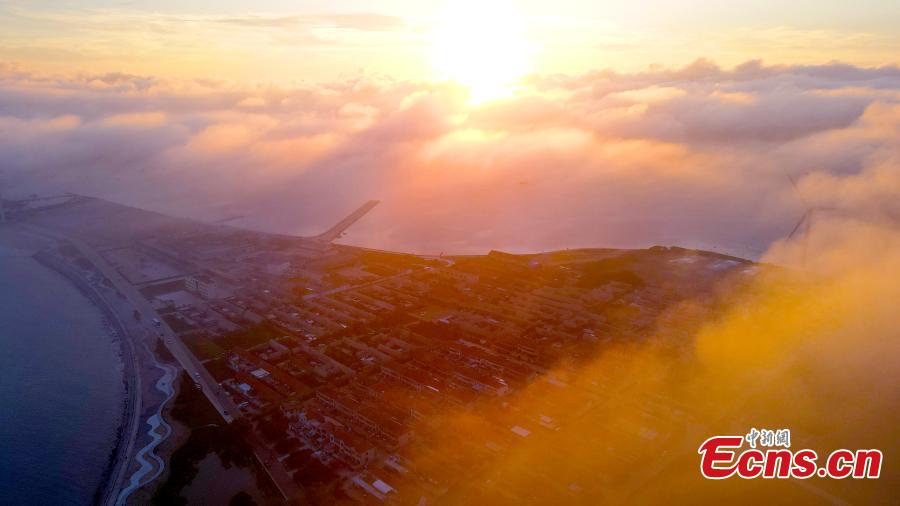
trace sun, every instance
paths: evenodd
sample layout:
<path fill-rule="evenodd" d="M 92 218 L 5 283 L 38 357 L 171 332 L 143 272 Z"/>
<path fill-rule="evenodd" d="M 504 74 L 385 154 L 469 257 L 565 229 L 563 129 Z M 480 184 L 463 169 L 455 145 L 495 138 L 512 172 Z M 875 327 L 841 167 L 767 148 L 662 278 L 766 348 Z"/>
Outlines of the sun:
<path fill-rule="evenodd" d="M 431 63 L 438 78 L 456 81 L 468 88 L 470 101 L 477 102 L 502 98 L 511 94 L 517 82 L 531 70 L 533 47 L 526 38 L 522 21 L 514 5 L 510 1 L 496 0 L 451 0 L 432 32 L 432 44 Z"/>

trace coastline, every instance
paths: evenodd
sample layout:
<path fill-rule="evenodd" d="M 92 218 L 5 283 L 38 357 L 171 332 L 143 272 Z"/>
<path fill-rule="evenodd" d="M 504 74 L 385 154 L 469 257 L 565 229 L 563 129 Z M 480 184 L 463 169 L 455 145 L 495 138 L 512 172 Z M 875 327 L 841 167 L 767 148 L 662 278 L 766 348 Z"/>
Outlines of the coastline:
<path fill-rule="evenodd" d="M 46 268 L 61 275 L 71 284 L 100 311 L 113 342 L 119 344 L 119 355 L 122 366 L 122 379 L 126 392 L 123 402 L 122 420 L 116 435 L 116 441 L 107 461 L 101 480 L 94 494 L 92 503 L 100 505 L 114 504 L 124 472 L 127 470 L 136 435 L 139 411 L 141 380 L 138 370 L 137 357 L 124 325 L 102 295 L 93 287 L 50 253 L 42 250 L 32 255 L 33 259 Z"/>
<path fill-rule="evenodd" d="M 115 504 L 122 504 L 136 491 L 157 479 L 166 469 L 166 459 L 161 458 L 156 452 L 157 447 L 169 438 L 173 430 L 163 415 L 165 408 L 175 395 L 176 391 L 174 387 L 178 371 L 174 366 L 164 362 L 160 362 L 144 342 L 144 348 L 154 362 L 154 366 L 163 371 L 163 375 L 155 384 L 157 390 L 166 395 L 165 399 L 158 405 L 155 413 L 148 418 L 146 422 L 151 428 L 147 431 L 152 440 L 135 454 L 135 459 L 140 465 L 139 469 L 130 477 L 128 485 L 124 487 L 117 487 L 119 492 L 116 496 Z M 144 479 L 152 471 L 152 476 L 143 483 Z M 157 431 L 160 427 L 164 430 L 162 434 Z"/>
<path fill-rule="evenodd" d="M 174 452 L 180 448 L 189 438 L 192 431 L 191 427 L 180 421 L 171 414 L 182 388 L 179 374 L 172 382 L 174 393 L 173 399 L 164 406 L 161 415 L 169 424 L 171 431 L 168 437 L 155 448 L 155 453 L 164 463 L 164 469 L 154 481 L 134 491 L 130 497 L 136 504 L 150 504 L 158 489 L 167 482 L 172 471 L 172 459 Z M 162 357 L 165 362 L 169 363 L 166 357 Z"/>

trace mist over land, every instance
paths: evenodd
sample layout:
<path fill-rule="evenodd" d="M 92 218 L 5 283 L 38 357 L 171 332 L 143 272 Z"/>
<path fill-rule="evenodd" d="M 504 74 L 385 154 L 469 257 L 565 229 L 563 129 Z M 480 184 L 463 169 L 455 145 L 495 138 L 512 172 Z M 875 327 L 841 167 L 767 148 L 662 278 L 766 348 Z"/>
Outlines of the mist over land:
<path fill-rule="evenodd" d="M 888 504 L 900 488 L 897 430 L 900 401 L 900 31 L 900 3 L 886 0 L 777 2 L 460 0 L 420 2 L 234 0 L 0 1 L 0 276 L 7 280 L 0 312 L 2 431 L 14 457 L 0 462 L 0 503 L 195 504 Z M 746 457 L 756 429 L 779 430 L 757 473 L 736 464 L 732 479 L 706 480 L 704 442 L 729 434 Z M 842 447 L 869 455 L 848 468 L 866 479 L 840 479 L 831 452 Z M 819 453 L 810 473 L 802 477 L 795 457 L 810 449 Z"/>
<path fill-rule="evenodd" d="M 309 424 L 321 410 L 365 435 L 345 413 L 374 409 L 373 401 L 389 403 L 379 409 L 395 414 L 398 405 L 420 414 L 401 419 L 413 438 L 400 449 L 389 446 L 415 474 L 387 475 L 387 468 L 373 462 L 367 471 L 390 480 L 399 501 L 416 501 L 430 486 L 447 503 L 517 504 L 524 500 L 594 504 L 599 497 L 612 502 L 720 501 L 739 496 L 750 502 L 779 499 L 878 502 L 898 483 L 895 469 L 886 466 L 880 480 L 816 481 L 800 487 L 797 482 L 739 481 L 713 485 L 696 474 L 696 445 L 712 432 L 739 433 L 749 426 L 790 426 L 795 443 L 824 451 L 843 446 L 877 447 L 892 455 L 898 335 L 895 320 L 900 264 L 900 234 L 894 225 L 852 217 L 822 217 L 801 236 L 777 241 L 758 264 L 727 256 L 677 248 L 572 250 L 528 256 L 503 254 L 437 259 L 337 247 L 194 222 L 92 199 L 73 198 L 61 206 L 14 213 L 24 225 L 77 237 L 98 249 L 160 306 L 191 350 L 208 361 L 220 382 L 251 381 L 248 371 L 280 374 L 278 383 L 252 383 L 264 395 L 241 393 L 255 404 L 240 409 L 278 448 L 278 417 L 271 409 L 275 402 L 291 420 L 290 435 L 330 426 Z M 227 300 L 206 302 L 166 279 L 201 265 L 235 287 Z M 453 374 L 483 374 L 482 366 L 457 364 L 460 352 L 502 368 L 504 394 L 476 394 L 445 379 Z M 233 336 L 203 315 L 228 314 L 227 328 L 249 325 L 232 312 L 242 307 L 263 312 L 279 328 L 237 333 L 244 344 L 232 348 Z M 336 486 L 359 475 L 332 461 L 342 473 L 319 482 L 297 474 L 307 496 L 328 502 Z M 294 368 L 314 349 L 342 362 L 318 381 Z M 430 397 L 397 381 L 438 385 Z M 359 352 L 359 346 L 406 352 L 396 357 Z M 407 308 L 397 313 L 373 304 L 378 301 Z M 289 462 L 311 462 L 307 448 Z M 651 465 L 636 470 L 629 463 L 644 461 Z M 357 407 L 328 408 L 327 401 Z M 518 345 L 539 351 L 524 356 Z M 444 395 L 458 396 L 454 402 L 440 402 Z"/>

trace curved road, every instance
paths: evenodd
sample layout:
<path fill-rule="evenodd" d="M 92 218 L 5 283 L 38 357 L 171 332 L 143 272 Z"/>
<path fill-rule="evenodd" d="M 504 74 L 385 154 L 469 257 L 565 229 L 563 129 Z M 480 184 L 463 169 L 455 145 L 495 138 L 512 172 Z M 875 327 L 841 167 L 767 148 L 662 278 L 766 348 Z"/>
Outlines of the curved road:
<path fill-rule="evenodd" d="M 140 467 L 131 477 L 128 485 L 122 489 L 116 501 L 116 505 L 123 505 L 131 494 L 142 486 L 153 481 L 165 470 L 165 461 L 154 453 L 155 448 L 171 434 L 172 430 L 170 426 L 162 417 L 162 411 L 164 407 L 174 396 L 173 382 L 177 371 L 175 367 L 158 362 L 154 353 L 150 351 L 145 342 L 144 347 L 156 367 L 163 370 L 163 375 L 156 383 L 156 389 L 165 394 L 166 398 L 159 404 L 155 413 L 146 420 L 150 428 L 147 433 L 151 436 L 151 441 L 144 447 L 139 450 L 135 458 L 140 463 Z M 155 469 L 154 473 L 148 479 L 144 478 Z M 161 435 L 157 430 L 160 426 L 163 430 Z"/>
<path fill-rule="evenodd" d="M 199 385 L 204 394 L 226 423 L 230 423 L 239 415 L 239 411 L 231 398 L 218 384 L 205 368 L 187 348 L 177 335 L 164 320 L 157 325 L 150 323 L 154 318 L 161 320 L 150 302 L 96 251 L 81 239 L 30 224 L 24 226 L 52 238 L 66 241 L 73 246 L 108 279 L 124 297 L 141 315 L 143 329 L 161 338 L 170 352 L 195 383 Z M 300 488 L 293 480 L 291 476 L 267 447 L 254 440 L 252 444 L 255 456 L 285 498 L 289 499 L 300 494 Z M 157 427 L 162 424 L 166 429 L 166 436 L 160 436 L 160 441 L 170 433 L 168 425 L 159 417 L 152 417 L 147 421 L 151 426 L 150 433 L 153 438 Z M 129 494 L 142 485 L 131 484 L 121 492 L 116 504 L 122 504 Z M 146 461 L 146 454 L 156 446 L 158 443 L 151 443 L 152 447 L 141 450 L 142 470 Z M 164 369 L 172 366 L 162 366 L 157 361 L 157 366 Z M 156 455 L 151 453 L 151 459 L 159 459 Z M 143 476 L 138 476 L 138 483 Z"/>

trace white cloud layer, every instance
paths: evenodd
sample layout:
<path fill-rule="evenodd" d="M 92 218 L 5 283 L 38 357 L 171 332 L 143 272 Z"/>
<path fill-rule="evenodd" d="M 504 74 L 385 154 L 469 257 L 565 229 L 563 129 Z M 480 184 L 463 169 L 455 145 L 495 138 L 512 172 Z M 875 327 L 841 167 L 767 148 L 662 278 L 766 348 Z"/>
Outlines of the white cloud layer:
<path fill-rule="evenodd" d="M 538 76 L 517 98 L 475 106 L 467 105 L 463 91 L 449 84 L 363 79 L 293 88 L 237 85 L 213 81 L 176 81 L 120 74 L 48 76 L 10 65 L 0 66 L 0 182 L 6 195 L 35 192 L 72 191 L 204 220 L 241 213 L 244 226 L 289 233 L 312 234 L 368 198 L 380 198 L 384 203 L 351 231 L 347 241 L 373 247 L 431 252 L 478 252 L 490 249 L 537 250 L 587 246 L 636 246 L 679 244 L 755 256 L 790 230 L 805 208 L 786 175 L 796 177 L 803 200 L 825 212 L 896 223 L 900 209 L 900 67 L 862 68 L 840 64 L 813 66 L 767 66 L 754 61 L 726 70 L 702 59 L 686 67 L 629 74 L 600 71 L 574 76 Z"/>

